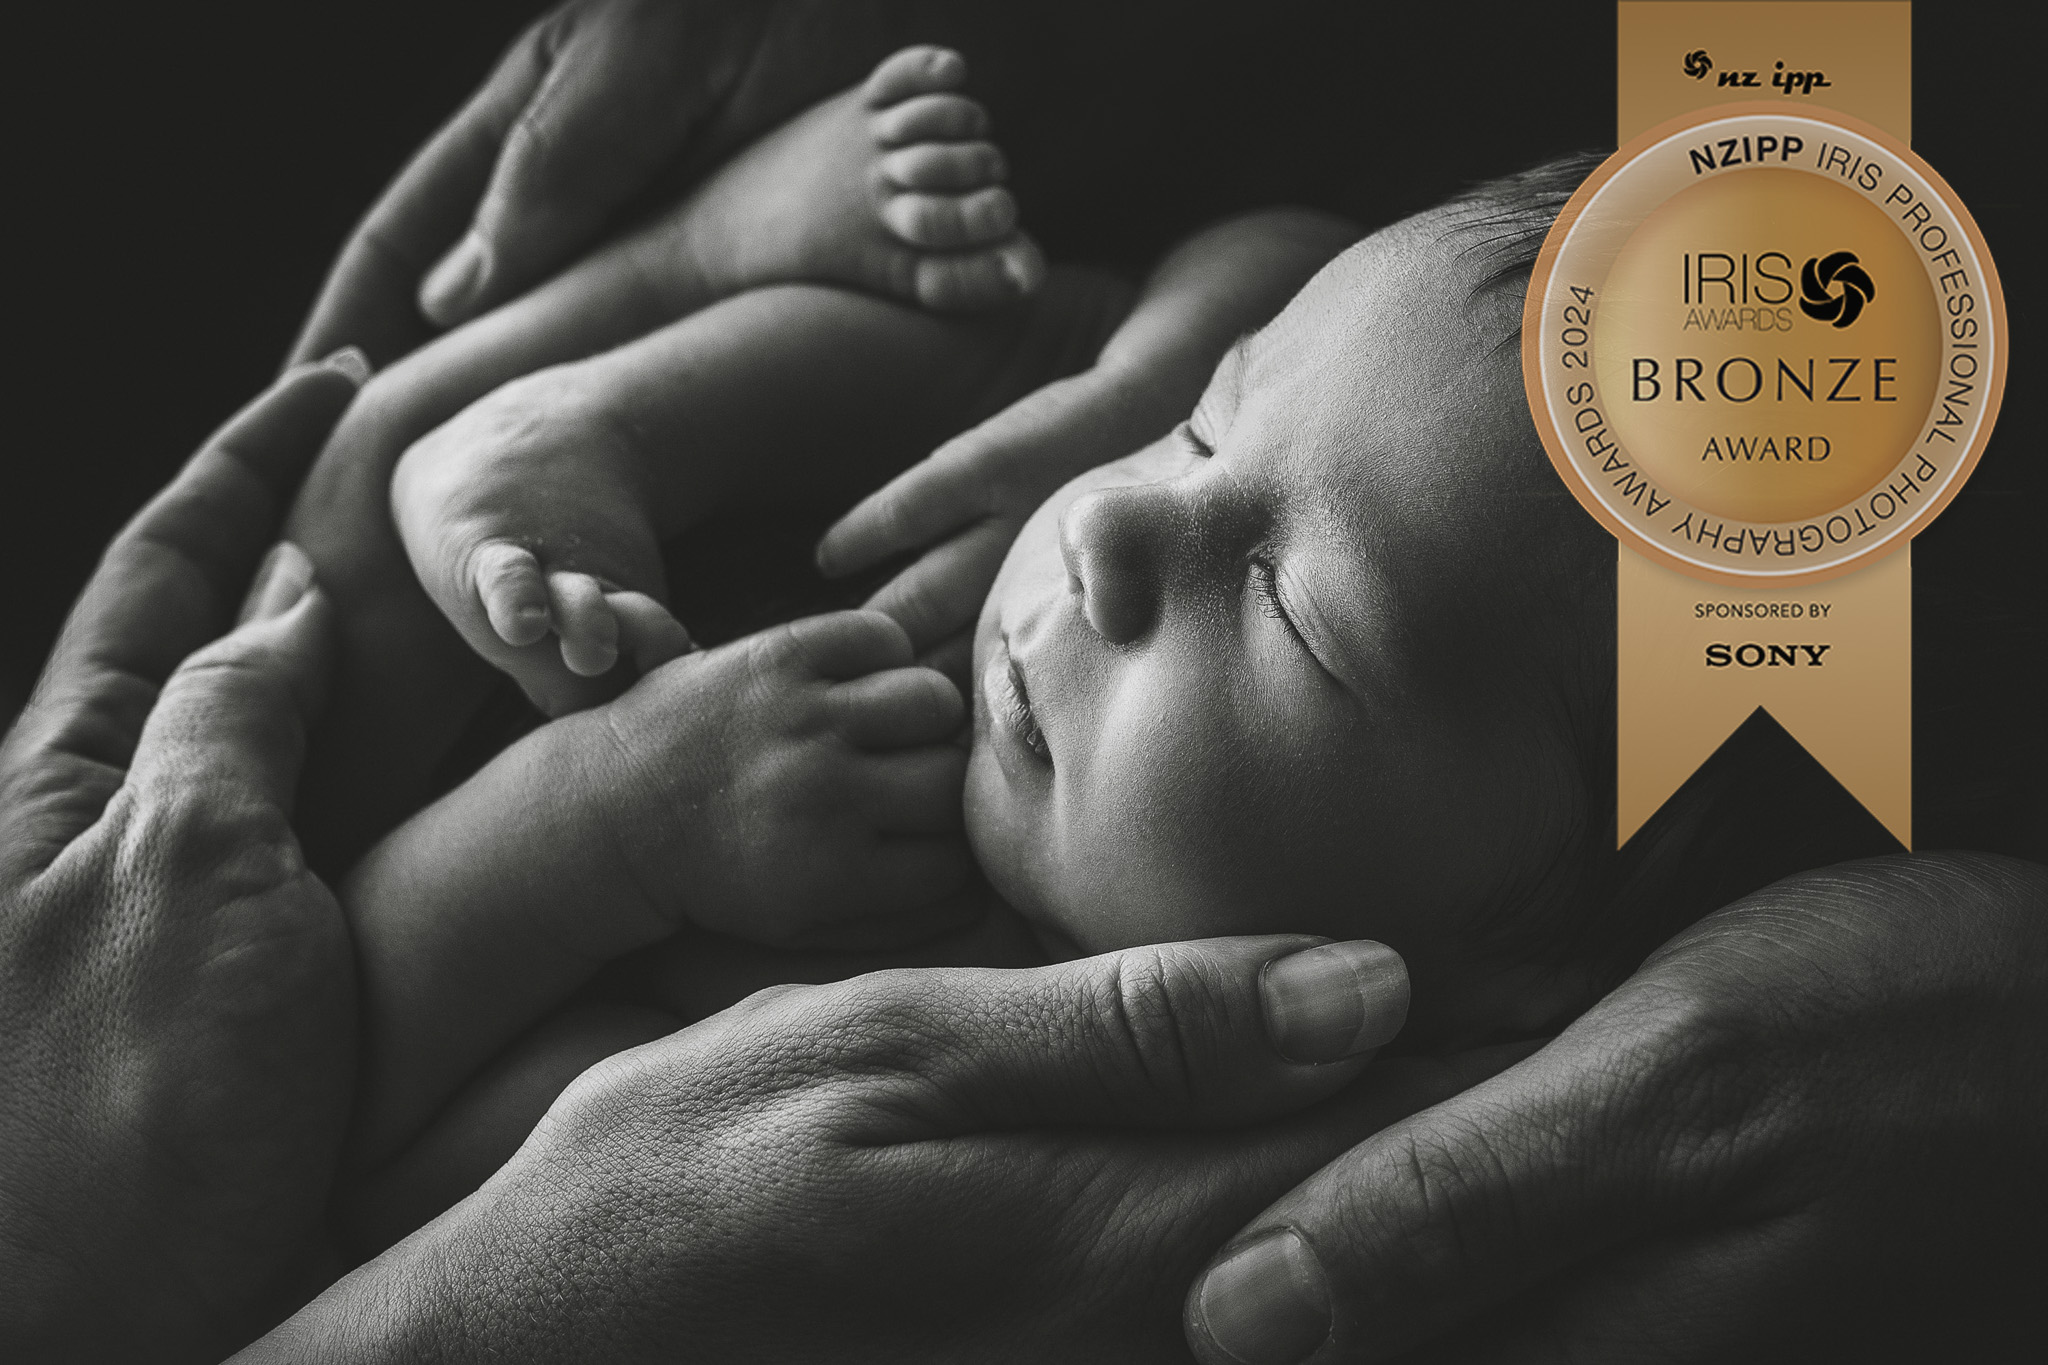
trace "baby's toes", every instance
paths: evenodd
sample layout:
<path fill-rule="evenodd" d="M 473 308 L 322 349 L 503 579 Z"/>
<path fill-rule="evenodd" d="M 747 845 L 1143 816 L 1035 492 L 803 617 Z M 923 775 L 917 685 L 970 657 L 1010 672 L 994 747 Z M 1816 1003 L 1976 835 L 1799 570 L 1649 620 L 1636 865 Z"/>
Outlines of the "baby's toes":
<path fill-rule="evenodd" d="M 920 255 L 913 266 L 913 288 L 920 305 L 938 312 L 968 311 L 999 305 L 1031 294 L 1043 282 L 1047 267 L 1040 250 L 1030 238 L 1020 233 L 993 249 L 955 253 Z"/>
<path fill-rule="evenodd" d="M 890 196 L 882 206 L 881 217 L 892 233 L 910 246 L 928 250 L 953 250 L 996 243 L 1014 234 L 1019 218 L 1015 197 L 1003 186 L 993 186 L 961 195 L 904 192 Z"/>
<path fill-rule="evenodd" d="M 999 148 L 990 141 L 976 141 L 959 143 L 923 142 L 888 151 L 877 162 L 884 183 L 896 190 L 939 192 L 963 192 L 998 184 L 1007 176 L 1007 164 Z"/>
<path fill-rule="evenodd" d="M 955 90 L 965 83 L 967 75 L 966 59 L 952 49 L 929 45 L 917 45 L 902 49 L 883 59 L 863 84 L 863 97 L 870 108 L 880 109 L 920 95 Z"/>
<path fill-rule="evenodd" d="M 864 750 L 880 751 L 943 743 L 959 732 L 967 717 L 966 706 L 957 688 L 941 674 L 925 668 L 897 668 L 836 684 L 828 695 L 835 714 L 835 729 L 846 741 Z"/>
<path fill-rule="evenodd" d="M 964 142 L 986 138 L 990 131 L 991 122 L 985 108 L 973 99 L 955 94 L 931 94 L 916 96 L 877 111 L 871 119 L 871 131 L 877 144 L 887 149 L 923 142 Z"/>
<path fill-rule="evenodd" d="M 516 647 L 530 646 L 545 636 L 550 624 L 549 597 L 546 577 L 533 553 L 524 547 L 505 541 L 490 541 L 478 549 L 472 560 L 472 575 L 476 590 L 492 629 L 504 643 Z"/>
<path fill-rule="evenodd" d="M 597 677 L 609 671 L 618 659 L 618 623 L 597 580 L 588 574 L 555 571 L 547 579 L 554 623 L 561 642 L 560 650 L 565 666 L 580 677 Z"/>

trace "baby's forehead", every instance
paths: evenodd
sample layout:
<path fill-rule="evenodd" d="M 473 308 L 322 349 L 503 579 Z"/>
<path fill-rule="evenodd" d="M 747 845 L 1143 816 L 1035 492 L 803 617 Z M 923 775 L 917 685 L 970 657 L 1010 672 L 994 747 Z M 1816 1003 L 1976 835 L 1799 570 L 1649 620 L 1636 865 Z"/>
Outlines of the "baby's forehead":
<path fill-rule="evenodd" d="M 1513 310 L 1488 297 L 1490 274 L 1470 232 L 1472 210 L 1439 208 L 1400 221 L 1362 239 L 1326 265 L 1255 339 L 1246 378 L 1251 382 L 1309 381 L 1340 391 L 1361 372 L 1390 376 L 1399 371 L 1470 362 L 1478 351 L 1490 351 L 1514 325 Z"/>
<path fill-rule="evenodd" d="M 1535 436 L 1520 377 L 1517 292 L 1492 287 L 1490 266 L 1461 239 L 1460 220 L 1439 211 L 1394 225 L 1351 248 L 1307 285 L 1283 313 L 1244 348 L 1233 441 L 1280 518 L 1373 559 L 1412 554 L 1425 561 L 1467 553 L 1474 540 L 1516 534 L 1502 511 L 1561 491 Z"/>

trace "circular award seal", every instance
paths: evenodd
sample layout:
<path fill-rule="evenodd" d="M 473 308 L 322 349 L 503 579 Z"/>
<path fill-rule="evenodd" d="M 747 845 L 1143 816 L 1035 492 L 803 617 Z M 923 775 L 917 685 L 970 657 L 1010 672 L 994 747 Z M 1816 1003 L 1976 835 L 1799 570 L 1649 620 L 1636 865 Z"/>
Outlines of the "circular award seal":
<path fill-rule="evenodd" d="M 1721 105 L 1659 126 L 1618 151 L 1577 190 L 1549 232 L 1534 270 L 1523 317 L 1524 385 L 1549 458 L 1583 505 L 1627 545 L 1692 577 L 1753 587 L 1791 586 L 1845 574 L 1904 544 L 1958 492 L 1987 440 L 2002 393 L 2006 356 L 2005 312 L 1995 269 L 1976 225 L 1946 184 L 1910 151 L 1877 129 L 1832 111 L 1788 113 L 1782 104 Z"/>

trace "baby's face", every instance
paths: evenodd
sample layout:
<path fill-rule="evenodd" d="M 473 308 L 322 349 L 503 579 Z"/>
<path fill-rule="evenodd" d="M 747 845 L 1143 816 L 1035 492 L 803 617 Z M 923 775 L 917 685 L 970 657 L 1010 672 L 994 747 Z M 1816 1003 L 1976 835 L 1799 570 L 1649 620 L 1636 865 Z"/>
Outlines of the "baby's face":
<path fill-rule="evenodd" d="M 1187 426 L 1149 449 L 1075 480 L 1038 510 L 1011 551 L 980 620 L 975 645 L 975 741 L 967 788 L 968 828 L 995 886 L 1059 949 L 1084 951 L 1217 934 L 1292 931 L 1381 938 L 1404 952 L 1419 982 L 1439 964 L 1466 963 L 1497 917 L 1543 894 L 1583 835 L 1587 801 L 1572 727 L 1587 625 L 1613 610 L 1579 579 L 1595 581 L 1602 538 L 1548 469 L 1527 415 L 1512 341 L 1516 300 L 1470 294 L 1478 272 L 1430 216 L 1381 232 L 1334 262 L 1269 326 L 1232 351 Z"/>

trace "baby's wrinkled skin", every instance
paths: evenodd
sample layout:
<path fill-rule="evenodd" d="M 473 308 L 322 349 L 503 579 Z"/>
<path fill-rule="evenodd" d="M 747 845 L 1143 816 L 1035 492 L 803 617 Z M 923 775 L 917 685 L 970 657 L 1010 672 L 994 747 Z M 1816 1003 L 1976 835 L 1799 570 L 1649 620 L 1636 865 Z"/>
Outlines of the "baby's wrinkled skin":
<path fill-rule="evenodd" d="M 1533 1025 L 1562 1004 L 1555 965 L 1604 843 L 1585 737 L 1610 724 L 1611 547 L 1548 468 L 1528 418 L 1517 366 L 1518 290 L 1479 287 L 1488 270 L 1472 206 L 1436 210 L 1375 234 L 1326 267 L 1276 320 L 1225 358 L 1188 425 L 1151 448 L 1075 479 L 1036 512 L 1011 551 L 976 629 L 974 742 L 966 793 L 970 838 L 991 881 L 1057 951 L 1089 953 L 1141 943 L 1282 930 L 1377 938 L 1402 951 L 1433 1019 L 1460 1032 Z"/>

